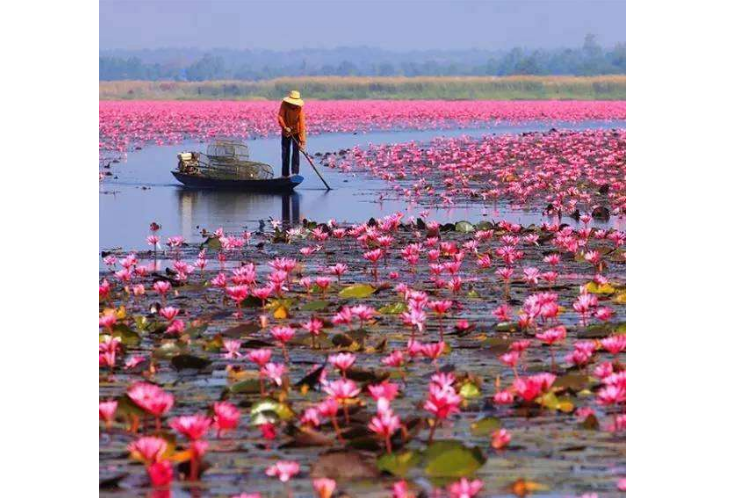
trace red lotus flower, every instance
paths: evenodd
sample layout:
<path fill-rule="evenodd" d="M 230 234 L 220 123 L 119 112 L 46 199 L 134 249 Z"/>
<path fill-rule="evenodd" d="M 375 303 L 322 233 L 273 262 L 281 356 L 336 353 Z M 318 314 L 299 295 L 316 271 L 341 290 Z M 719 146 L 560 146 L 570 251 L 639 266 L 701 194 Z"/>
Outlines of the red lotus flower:
<path fill-rule="evenodd" d="M 212 423 L 212 419 L 202 414 L 197 414 L 195 415 L 175 417 L 170 423 L 171 427 L 182 435 L 193 441 L 203 438 L 207 433 Z"/>

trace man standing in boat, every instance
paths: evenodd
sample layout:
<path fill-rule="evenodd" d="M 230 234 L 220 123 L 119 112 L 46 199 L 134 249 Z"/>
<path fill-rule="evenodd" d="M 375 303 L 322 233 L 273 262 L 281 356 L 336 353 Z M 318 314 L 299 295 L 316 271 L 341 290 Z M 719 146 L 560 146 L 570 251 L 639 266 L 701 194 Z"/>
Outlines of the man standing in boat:
<path fill-rule="evenodd" d="M 281 148 L 282 146 L 282 177 L 289 177 L 291 173 L 291 150 L 292 152 L 292 174 L 299 175 L 299 166 L 300 158 L 299 151 L 300 147 L 305 148 L 306 142 L 306 137 L 305 114 L 303 110 L 304 101 L 300 97 L 300 91 L 293 90 L 283 100 L 280 107 L 278 115 L 278 122 L 282 131 Z"/>

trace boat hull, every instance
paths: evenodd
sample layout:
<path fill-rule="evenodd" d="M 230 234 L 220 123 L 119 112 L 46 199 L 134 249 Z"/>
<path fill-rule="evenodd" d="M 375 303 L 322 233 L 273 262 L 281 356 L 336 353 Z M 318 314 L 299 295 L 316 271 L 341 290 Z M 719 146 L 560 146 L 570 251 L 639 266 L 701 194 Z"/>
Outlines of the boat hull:
<path fill-rule="evenodd" d="M 184 174 L 177 171 L 171 171 L 176 179 L 187 187 L 199 189 L 210 189 L 265 192 L 286 192 L 291 191 L 297 187 L 304 179 L 301 175 L 296 175 L 286 178 L 276 178 L 265 180 L 226 180 L 209 178 L 201 176 Z"/>

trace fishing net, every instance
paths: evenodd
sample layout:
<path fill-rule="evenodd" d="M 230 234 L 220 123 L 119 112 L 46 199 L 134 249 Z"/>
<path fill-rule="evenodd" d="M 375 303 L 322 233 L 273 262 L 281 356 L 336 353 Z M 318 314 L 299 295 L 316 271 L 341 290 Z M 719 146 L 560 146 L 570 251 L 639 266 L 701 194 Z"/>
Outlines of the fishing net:
<path fill-rule="evenodd" d="M 179 171 L 187 174 L 205 176 L 209 178 L 225 180 L 262 180 L 274 178 L 274 173 L 272 167 L 264 163 L 249 160 L 249 151 L 247 145 L 238 141 L 232 140 L 217 139 L 207 147 L 207 154 L 189 153 L 178 154 L 179 164 Z"/>

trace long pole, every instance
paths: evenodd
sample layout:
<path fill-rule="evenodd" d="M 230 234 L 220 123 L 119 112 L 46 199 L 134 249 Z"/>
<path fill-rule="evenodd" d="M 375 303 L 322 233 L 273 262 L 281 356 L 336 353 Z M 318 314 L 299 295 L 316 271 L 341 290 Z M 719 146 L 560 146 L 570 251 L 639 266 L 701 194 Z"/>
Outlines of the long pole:
<path fill-rule="evenodd" d="M 325 186 L 327 190 L 333 190 L 327 183 L 317 168 L 309 155 L 302 147 L 293 134 L 292 138 L 298 146 L 299 150 L 303 153 L 309 163 L 318 176 Z"/>

